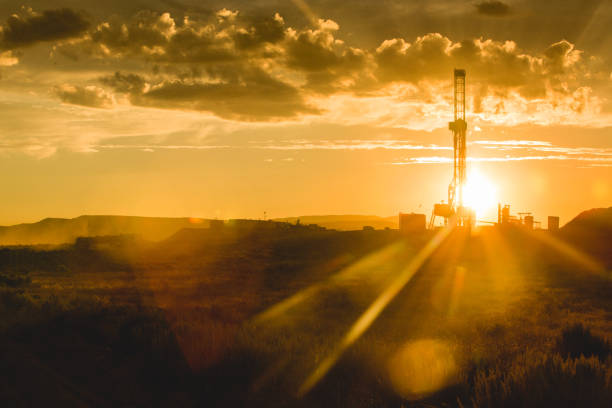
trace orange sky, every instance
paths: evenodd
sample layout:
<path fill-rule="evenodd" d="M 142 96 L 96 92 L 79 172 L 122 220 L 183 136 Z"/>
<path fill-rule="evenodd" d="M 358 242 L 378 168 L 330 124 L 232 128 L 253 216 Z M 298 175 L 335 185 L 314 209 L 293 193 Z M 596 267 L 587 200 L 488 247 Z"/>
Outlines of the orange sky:
<path fill-rule="evenodd" d="M 467 69 L 468 165 L 490 180 L 500 201 L 511 204 L 513 211 L 531 211 L 542 221 L 549 214 L 560 215 L 564 223 L 584 209 L 612 205 L 612 38 L 607 29 L 612 21 L 612 7 L 605 1 L 560 1 L 550 6 L 521 1 L 506 2 L 392 1 L 376 4 L 364 0 L 349 4 L 338 1 L 263 2 L 211 1 L 205 8 L 198 2 L 148 1 L 146 11 L 136 2 L 33 1 L 26 4 L 10 0 L 0 4 L 0 179 L 3 195 L 0 225 L 34 221 L 46 217 L 70 217 L 86 214 L 112 214 L 219 217 L 278 217 L 296 215 L 353 213 L 391 215 L 403 210 L 430 213 L 433 203 L 444 199 L 451 174 L 451 136 L 446 123 L 452 119 L 452 68 Z M 495 207 L 481 215 L 495 220 Z"/>

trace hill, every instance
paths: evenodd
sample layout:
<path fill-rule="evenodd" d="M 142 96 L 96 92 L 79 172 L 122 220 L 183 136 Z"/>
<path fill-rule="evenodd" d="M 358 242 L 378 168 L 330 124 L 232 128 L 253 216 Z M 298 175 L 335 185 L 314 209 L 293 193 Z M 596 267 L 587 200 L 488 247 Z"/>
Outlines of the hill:
<path fill-rule="evenodd" d="M 61 244 L 74 242 L 77 237 L 85 237 L 132 234 L 138 235 L 147 240 L 159 240 L 164 239 L 184 228 L 208 228 L 210 220 L 187 218 L 170 218 L 126 216 L 85 215 L 71 219 L 57 218 L 47 218 L 35 223 L 27 223 L 10 226 L 0 226 L 0 245 L 25 245 L 48 244 Z"/>
<path fill-rule="evenodd" d="M 584 211 L 577 216 L 564 226 L 562 230 L 571 231 L 575 231 L 588 228 L 600 231 L 612 230 L 612 207 L 606 208 L 597 208 Z"/>
<path fill-rule="evenodd" d="M 208 228 L 210 223 L 209 219 L 150 217 L 98 215 L 83 215 L 73 219 L 57 218 L 47 218 L 35 223 L 27 223 L 9 226 L 0 226 L 0 245 L 26 245 L 49 244 L 62 244 L 74 242 L 77 237 L 88 237 L 118 235 L 138 235 L 143 239 L 157 241 L 165 239 L 185 228 Z M 392 228 L 397 228 L 397 217 L 382 217 L 366 215 L 324 215 L 322 216 L 304 216 L 273 219 L 272 221 L 295 224 L 299 218 L 302 225 L 316 224 L 329 229 L 344 230 L 359 230 L 368 225 L 377 229 Z"/>
<path fill-rule="evenodd" d="M 562 228 L 560 233 L 564 240 L 571 243 L 577 247 L 603 261 L 608 265 L 612 265 L 612 207 L 607 208 L 598 208 L 585 211 L 581 213 Z"/>

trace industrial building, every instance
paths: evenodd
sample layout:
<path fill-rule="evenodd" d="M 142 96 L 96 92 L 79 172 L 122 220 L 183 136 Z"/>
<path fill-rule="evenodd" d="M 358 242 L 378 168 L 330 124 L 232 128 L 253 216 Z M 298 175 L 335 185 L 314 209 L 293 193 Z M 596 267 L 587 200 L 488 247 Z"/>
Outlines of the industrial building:
<path fill-rule="evenodd" d="M 401 233 L 406 234 L 418 232 L 422 232 L 426 230 L 426 214 L 409 213 L 405 214 L 400 212 L 399 217 L 399 228 Z"/>
<path fill-rule="evenodd" d="M 560 221 L 558 216 L 548 216 L 548 224 L 547 226 L 549 231 L 555 231 L 559 230 L 559 221 Z"/>

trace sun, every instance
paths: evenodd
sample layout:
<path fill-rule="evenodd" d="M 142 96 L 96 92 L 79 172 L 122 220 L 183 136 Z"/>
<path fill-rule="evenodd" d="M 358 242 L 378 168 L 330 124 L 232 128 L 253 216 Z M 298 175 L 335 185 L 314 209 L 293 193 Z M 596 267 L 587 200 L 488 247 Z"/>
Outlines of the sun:
<path fill-rule="evenodd" d="M 488 179 L 476 168 L 472 168 L 468 174 L 466 183 L 463 191 L 464 199 L 464 204 L 468 207 L 472 208 L 476 213 L 477 219 L 483 216 L 491 209 L 495 208 L 497 201 L 497 193 L 495 185 Z"/>

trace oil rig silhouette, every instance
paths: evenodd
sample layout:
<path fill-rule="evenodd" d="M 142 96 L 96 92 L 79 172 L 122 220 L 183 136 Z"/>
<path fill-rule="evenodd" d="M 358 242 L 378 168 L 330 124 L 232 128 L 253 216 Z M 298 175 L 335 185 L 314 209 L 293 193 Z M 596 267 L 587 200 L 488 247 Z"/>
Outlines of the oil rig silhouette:
<path fill-rule="evenodd" d="M 463 192 L 466 182 L 466 134 L 467 128 L 465 103 L 466 95 L 466 72 L 462 69 L 455 69 L 453 79 L 454 86 L 453 99 L 454 120 L 449 123 L 449 128 L 453 133 L 453 177 L 448 188 L 448 202 L 435 204 L 432 213 L 430 220 L 430 228 L 433 228 L 436 217 L 443 217 L 445 225 L 451 223 L 458 226 L 470 226 L 476 223 L 475 211 L 465 206 L 463 202 Z"/>
<path fill-rule="evenodd" d="M 462 69 L 454 69 L 453 78 L 453 121 L 449 122 L 449 129 L 453 134 L 453 176 L 448 187 L 448 201 L 434 204 L 429 223 L 429 229 L 434 229 L 436 218 L 442 218 L 445 225 L 470 228 L 476 224 L 476 214 L 474 210 L 464 205 L 464 190 L 467 180 L 467 161 L 466 156 L 467 150 L 466 135 L 467 131 L 466 110 L 466 71 Z M 498 206 L 498 222 L 488 221 L 479 221 L 486 224 L 505 225 L 521 225 L 531 229 L 541 226 L 539 222 L 534 220 L 532 214 L 527 212 L 519 213 L 519 217 L 510 215 L 510 205 L 501 206 L 501 202 Z M 425 229 L 426 219 L 425 214 L 407 214 L 399 213 L 399 231 L 410 232 Z M 548 230 L 555 230 L 559 229 L 559 217 L 548 216 Z"/>

